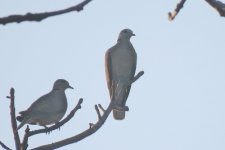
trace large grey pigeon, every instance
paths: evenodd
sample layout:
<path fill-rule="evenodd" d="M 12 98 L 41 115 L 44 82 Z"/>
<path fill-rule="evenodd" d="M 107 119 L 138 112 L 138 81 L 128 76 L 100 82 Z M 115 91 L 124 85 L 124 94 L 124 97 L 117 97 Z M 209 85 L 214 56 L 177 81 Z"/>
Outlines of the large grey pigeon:
<path fill-rule="evenodd" d="M 116 106 L 113 111 L 113 115 L 116 120 L 123 120 L 125 117 L 125 111 L 127 106 L 125 106 L 130 90 L 131 86 L 129 84 L 135 74 L 136 68 L 137 59 L 137 55 L 130 41 L 130 38 L 135 35 L 132 30 L 128 29 L 123 29 L 120 33 L 116 44 L 107 51 L 105 57 L 105 67 L 107 83 L 111 100 L 115 102 L 115 106 Z"/>
<path fill-rule="evenodd" d="M 66 112 L 67 108 L 67 99 L 65 93 L 65 89 L 69 88 L 73 89 L 66 80 L 62 79 L 57 79 L 59 80 L 56 80 L 53 86 L 53 89 L 47 94 L 42 96 L 33 103 L 27 110 L 23 111 L 20 112 L 20 116 L 17 116 L 17 120 L 21 122 L 17 129 L 18 130 L 23 126 L 26 124 L 37 124 L 46 127 L 46 125 L 51 125 L 49 124 L 57 123 L 62 119 Z"/>

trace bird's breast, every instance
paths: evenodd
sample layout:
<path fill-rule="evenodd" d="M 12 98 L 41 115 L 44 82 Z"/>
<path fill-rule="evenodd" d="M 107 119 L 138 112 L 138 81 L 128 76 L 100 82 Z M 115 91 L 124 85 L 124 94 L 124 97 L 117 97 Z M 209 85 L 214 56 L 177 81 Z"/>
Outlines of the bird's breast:
<path fill-rule="evenodd" d="M 57 112 L 65 112 L 67 108 L 67 99 L 65 93 L 55 93 L 52 98 L 52 106 L 51 106 L 53 110 L 55 110 Z"/>
<path fill-rule="evenodd" d="M 122 76 L 126 77 L 133 76 L 132 74 L 134 67 L 135 69 L 136 63 L 136 55 L 135 51 L 134 51 L 123 49 L 124 50 L 116 51 L 114 54 L 112 61 L 112 71 L 114 75 L 118 77 L 119 76 L 124 77 Z"/>

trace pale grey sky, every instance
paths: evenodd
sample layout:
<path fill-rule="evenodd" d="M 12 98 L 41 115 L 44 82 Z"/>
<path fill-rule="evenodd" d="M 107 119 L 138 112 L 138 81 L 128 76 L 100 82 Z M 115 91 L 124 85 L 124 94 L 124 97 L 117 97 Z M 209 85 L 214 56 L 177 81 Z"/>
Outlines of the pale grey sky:
<path fill-rule="evenodd" d="M 0 52 L 1 84 L 0 97 L 1 101 L 0 108 L 1 115 L 0 134 L 0 140 L 14 149 L 9 113 L 9 103 L 5 96 L 9 95 L 9 88 L 14 87 L 16 91 L 16 113 L 25 109 L 40 96 L 50 91 L 55 80 L 59 78 L 66 78 L 75 89 L 66 91 L 69 105 L 67 113 L 74 107 L 80 97 L 85 98 L 82 107 L 71 121 L 62 127 L 60 131 L 55 131 L 49 135 L 44 134 L 30 138 L 29 142 L 30 148 L 54 142 L 79 133 L 88 128 L 88 123 L 97 121 L 97 115 L 94 109 L 94 105 L 100 103 L 106 107 L 109 103 L 109 97 L 105 79 L 104 64 L 104 57 L 106 50 L 115 44 L 120 31 L 125 28 L 131 28 L 136 35 L 131 40 L 138 54 L 137 71 L 144 70 L 146 74 L 133 85 L 127 104 L 131 110 L 126 114 L 126 119 L 122 121 L 115 121 L 111 115 L 100 130 L 93 135 L 78 143 L 72 144 L 60 149 L 105 149 L 109 150 L 122 149 L 134 150 L 138 149 L 167 150 L 225 150 L 225 69 L 224 20 L 204 1 L 197 0 L 193 1 L 187 1 L 184 8 L 173 22 L 168 22 L 167 13 L 175 8 L 178 0 L 163 1 L 151 0 L 136 1 L 124 0 L 94 0 L 79 13 L 71 13 L 47 19 L 39 23 L 33 22 L 15 23 L 0 27 L 0 38 L 1 48 Z M 47 1 L 43 0 L 37 1 L 22 0 L 18 1 L 5 1 L 1 0 L 0 13 L 2 17 L 11 14 L 23 14 L 27 12 L 39 12 L 55 10 L 73 5 L 81 1 Z M 38 126 L 30 126 L 31 129 L 41 128 Z M 19 132 L 23 138 L 23 128 Z"/>

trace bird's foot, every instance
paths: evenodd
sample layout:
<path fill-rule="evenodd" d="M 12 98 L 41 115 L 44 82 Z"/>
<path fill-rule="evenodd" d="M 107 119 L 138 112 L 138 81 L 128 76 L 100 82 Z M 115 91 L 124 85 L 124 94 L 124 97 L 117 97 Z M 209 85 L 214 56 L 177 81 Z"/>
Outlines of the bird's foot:
<path fill-rule="evenodd" d="M 55 125 L 59 127 L 58 128 L 60 131 L 60 126 L 58 122 L 56 122 Z"/>
<path fill-rule="evenodd" d="M 46 134 L 50 134 L 51 132 L 50 128 L 45 125 L 42 126 L 46 129 Z"/>
<path fill-rule="evenodd" d="M 119 111 L 129 111 L 129 107 L 127 106 L 122 106 L 122 107 L 117 105 L 116 104 L 114 109 L 118 110 Z"/>

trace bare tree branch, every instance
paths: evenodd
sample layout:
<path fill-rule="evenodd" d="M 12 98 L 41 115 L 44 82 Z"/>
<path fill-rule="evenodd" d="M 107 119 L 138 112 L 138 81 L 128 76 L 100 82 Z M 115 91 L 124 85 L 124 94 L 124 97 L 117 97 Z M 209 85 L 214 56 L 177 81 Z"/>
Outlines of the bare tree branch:
<path fill-rule="evenodd" d="M 54 143 L 37 147 L 31 150 L 46 150 L 59 148 L 66 145 L 78 142 L 91 135 L 97 131 L 104 123 L 108 117 L 112 110 L 115 106 L 113 105 L 115 105 L 113 101 L 111 101 L 109 105 L 105 111 L 104 112 L 102 116 L 100 114 L 99 109 L 97 105 L 95 105 L 95 109 L 98 115 L 98 120 L 95 124 L 91 123 L 89 124 L 89 128 L 81 133 L 77 135 L 71 137 Z M 130 83 L 131 84 L 135 82 L 138 79 L 144 74 L 144 71 L 141 71 L 136 75 Z"/>
<path fill-rule="evenodd" d="M 207 3 L 217 10 L 220 15 L 220 16 L 225 17 L 225 4 L 219 1 L 215 0 L 205 0 Z"/>
<path fill-rule="evenodd" d="M 3 148 L 6 150 L 12 150 L 10 148 L 6 146 L 3 142 L 0 141 L 0 144 L 2 147 Z"/>
<path fill-rule="evenodd" d="M 91 128 L 95 125 L 93 123 L 89 123 L 89 128 Z"/>
<path fill-rule="evenodd" d="M 14 102 L 15 98 L 14 94 L 15 92 L 14 88 L 10 88 L 10 96 L 6 96 L 11 100 L 10 103 L 10 108 L 11 122 L 14 135 L 14 139 L 16 147 L 17 150 L 26 150 L 28 146 L 28 141 L 29 137 L 37 134 L 49 132 L 56 129 L 60 127 L 70 120 L 73 117 L 77 110 L 81 108 L 81 105 L 83 101 L 83 99 L 79 99 L 78 103 L 76 106 L 70 113 L 67 117 L 58 123 L 46 129 L 42 129 L 38 130 L 30 131 L 29 126 L 27 126 L 23 140 L 23 143 L 21 144 L 19 136 L 17 129 L 17 124 L 15 114 L 15 104 Z M 104 123 L 111 112 L 115 105 L 113 101 L 111 101 L 111 102 L 106 110 L 99 104 L 94 106 L 98 116 L 98 120 L 95 124 L 91 123 L 88 125 L 90 125 L 89 129 L 88 129 L 83 132 L 79 134 L 63 140 L 59 141 L 55 143 L 34 148 L 34 150 L 45 150 L 54 149 L 70 144 L 77 142 L 91 135 L 97 131 Z M 144 73 L 144 71 L 140 71 L 130 82 L 127 86 L 129 86 L 142 76 Z M 0 145 L 6 150 L 10 150 L 11 149 L 6 146 L 0 141 Z M 103 113 L 102 116 L 99 109 L 101 109 Z"/>
<path fill-rule="evenodd" d="M 10 109 L 11 123 L 14 137 L 15 145 L 17 150 L 20 150 L 21 142 L 20 144 L 20 139 L 17 129 L 17 124 L 15 114 L 15 104 L 14 99 L 15 101 L 15 95 L 14 97 L 15 92 L 14 88 L 11 88 L 10 91 L 10 96 L 8 96 L 6 97 L 10 99 Z"/>
<path fill-rule="evenodd" d="M 98 106 L 102 111 L 104 114 L 105 110 L 100 103 L 99 105 L 98 103 Z"/>
<path fill-rule="evenodd" d="M 35 21 L 39 22 L 49 17 L 55 16 L 67 13 L 74 11 L 80 12 L 79 11 L 83 10 L 83 7 L 88 4 L 88 3 L 92 1 L 90 0 L 85 0 L 79 4 L 76 5 L 65 9 L 51 12 L 38 13 L 34 14 L 32 13 L 28 13 L 25 15 L 11 15 L 7 17 L 0 18 L 0 24 L 5 25 L 9 23 L 20 23 L 26 21 Z"/>
<path fill-rule="evenodd" d="M 128 85 L 128 86 L 132 84 L 137 80 L 143 75 L 144 75 L 144 71 L 141 71 L 136 75 L 134 77 Z"/>
<path fill-rule="evenodd" d="M 187 0 L 181 0 L 177 5 L 175 9 L 172 13 L 170 12 L 168 13 L 168 17 L 169 21 L 170 21 L 174 20 L 176 16 L 183 7 L 183 6 L 186 1 Z"/>
<path fill-rule="evenodd" d="M 37 134 L 50 132 L 54 130 L 59 128 L 66 123 L 74 116 L 78 109 L 81 109 L 81 105 L 83 101 L 83 100 L 84 99 L 80 98 L 76 106 L 75 107 L 66 118 L 54 125 L 46 129 L 44 129 L 46 128 L 42 129 L 31 131 L 28 133 L 28 137 L 32 136 Z"/>
<path fill-rule="evenodd" d="M 21 145 L 21 150 L 26 150 L 28 148 L 28 144 L 29 132 L 30 130 L 28 124 L 26 129 L 25 132 L 25 133 L 22 144 Z"/>
<path fill-rule="evenodd" d="M 101 115 L 99 109 L 97 105 L 95 105 L 95 109 L 97 113 L 99 121 L 101 119 Z"/>

